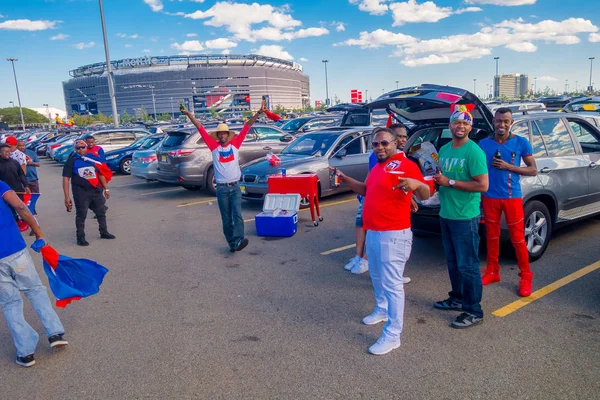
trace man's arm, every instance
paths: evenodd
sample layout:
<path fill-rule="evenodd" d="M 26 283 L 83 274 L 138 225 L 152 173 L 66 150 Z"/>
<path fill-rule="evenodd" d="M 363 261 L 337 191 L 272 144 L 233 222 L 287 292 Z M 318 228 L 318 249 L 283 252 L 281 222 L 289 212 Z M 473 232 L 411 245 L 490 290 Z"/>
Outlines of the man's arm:
<path fill-rule="evenodd" d="M 29 188 L 28 187 L 28 182 L 26 178 L 25 171 L 22 170 L 22 168 L 19 168 L 17 172 L 18 172 L 18 176 L 24 188 L 26 194 L 27 193 L 31 193 Z"/>
<path fill-rule="evenodd" d="M 180 111 L 187 116 L 195 127 L 197 128 L 202 138 L 211 151 L 218 147 L 218 143 L 211 137 L 203 126 L 200 121 L 197 120 L 193 114 L 186 109 Z"/>
<path fill-rule="evenodd" d="M 329 166 L 329 170 L 336 171 L 339 177 L 340 181 L 346 183 L 351 190 L 360 195 L 365 196 L 366 194 L 366 183 L 362 182 L 356 180 L 343 174 L 340 170 Z"/>
<path fill-rule="evenodd" d="M 498 169 L 503 170 L 507 170 L 523 176 L 536 176 L 538 172 L 535 160 L 531 154 L 527 156 L 523 156 L 523 161 L 526 165 L 526 167 L 516 166 L 501 160 L 493 159 L 492 166 Z"/>
<path fill-rule="evenodd" d="M 2 197 L 10 206 L 14 208 L 21 218 L 30 226 L 36 237 L 36 239 L 40 239 L 44 237 L 34 217 L 31 213 L 29 209 L 20 199 L 14 191 L 7 191 Z"/>
<path fill-rule="evenodd" d="M 104 195 L 106 199 L 109 199 L 110 197 L 110 192 L 106 179 L 103 175 L 99 174 L 98 177 L 101 184 L 104 190 Z"/>
<path fill-rule="evenodd" d="M 481 175 L 473 176 L 471 181 L 455 181 L 454 188 L 460 190 L 467 192 L 479 192 L 483 193 L 487 192 L 489 184 L 488 174 L 483 174 Z M 435 181 L 438 185 L 443 186 L 450 187 L 449 178 L 440 174 L 434 176 Z"/>
<path fill-rule="evenodd" d="M 234 137 L 231 141 L 232 145 L 239 149 L 245 139 L 247 134 L 252 126 L 256 121 L 260 115 L 264 112 L 264 103 L 262 108 L 248 121 L 246 123 L 238 135 Z"/>

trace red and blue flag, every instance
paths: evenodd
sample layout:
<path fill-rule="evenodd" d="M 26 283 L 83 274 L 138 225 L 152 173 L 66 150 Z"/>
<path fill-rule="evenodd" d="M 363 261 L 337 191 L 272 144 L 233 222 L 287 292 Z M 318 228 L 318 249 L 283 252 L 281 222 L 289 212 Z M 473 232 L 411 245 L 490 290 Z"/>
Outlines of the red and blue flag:
<path fill-rule="evenodd" d="M 39 193 L 23 193 L 22 196 L 23 203 L 28 207 L 31 212 L 31 213 L 35 215 L 35 207 L 40 195 Z"/>
<path fill-rule="evenodd" d="M 32 249 L 42 254 L 44 270 L 48 278 L 49 284 L 53 294 L 56 298 L 56 306 L 60 308 L 64 308 L 73 301 L 88 297 L 98 293 L 104 277 L 109 270 L 96 262 L 88 259 L 76 259 L 61 255 L 53 248 L 45 243 L 44 239 L 39 239 L 31 245 Z"/>

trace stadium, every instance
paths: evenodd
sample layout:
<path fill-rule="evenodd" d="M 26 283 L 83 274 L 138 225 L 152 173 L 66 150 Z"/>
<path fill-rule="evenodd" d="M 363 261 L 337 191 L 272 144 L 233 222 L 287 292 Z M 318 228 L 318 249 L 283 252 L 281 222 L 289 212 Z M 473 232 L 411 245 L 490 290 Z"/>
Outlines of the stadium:
<path fill-rule="evenodd" d="M 230 114 L 238 115 L 245 111 L 258 109 L 264 95 L 272 108 L 279 104 L 288 109 L 306 107 L 310 102 L 310 92 L 309 77 L 302 72 L 302 66 L 298 63 L 256 55 L 203 55 L 144 57 L 111 61 L 117 107 L 121 115 L 124 111 L 133 116 L 141 116 L 143 109 L 150 115 L 166 113 L 179 116 L 178 103 L 182 101 L 196 114 L 209 113 L 211 109 L 222 115 Z M 106 63 L 97 63 L 80 67 L 69 72 L 71 79 L 63 82 L 63 87 L 66 109 L 69 114 L 112 114 L 108 85 Z"/>

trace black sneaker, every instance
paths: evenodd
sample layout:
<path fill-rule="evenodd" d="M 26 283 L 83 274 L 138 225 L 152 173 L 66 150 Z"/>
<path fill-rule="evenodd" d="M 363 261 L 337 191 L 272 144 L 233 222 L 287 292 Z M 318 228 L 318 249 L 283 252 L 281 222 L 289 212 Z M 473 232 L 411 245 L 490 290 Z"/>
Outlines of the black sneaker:
<path fill-rule="evenodd" d="M 16 362 L 19 365 L 27 368 L 33 366 L 35 363 L 34 354 L 32 354 L 22 357 L 17 357 Z"/>
<path fill-rule="evenodd" d="M 105 239 L 115 239 L 117 238 L 113 235 L 107 232 L 108 233 L 104 233 L 100 235 L 100 238 Z"/>
<path fill-rule="evenodd" d="M 89 246 L 89 244 L 86 240 L 85 238 L 78 238 L 77 241 L 77 245 L 82 246 Z"/>
<path fill-rule="evenodd" d="M 56 335 L 50 336 L 48 339 L 51 347 L 54 348 L 60 348 L 65 346 L 68 345 L 67 339 L 66 341 L 63 336 L 65 334 L 58 334 Z"/>
<path fill-rule="evenodd" d="M 456 320 L 451 323 L 451 327 L 455 328 L 460 329 L 468 328 L 483 322 L 483 317 L 478 317 L 468 313 L 461 313 L 456 319 Z"/>
<path fill-rule="evenodd" d="M 240 240 L 235 248 L 236 251 L 240 251 L 244 249 L 249 243 L 249 240 L 246 238 L 244 238 Z"/>
<path fill-rule="evenodd" d="M 231 245 L 229 247 L 229 251 L 232 253 L 234 253 L 236 250 L 235 246 Z"/>
<path fill-rule="evenodd" d="M 442 310 L 462 310 L 462 302 L 453 298 L 449 297 L 448 299 L 434 303 L 434 308 Z"/>

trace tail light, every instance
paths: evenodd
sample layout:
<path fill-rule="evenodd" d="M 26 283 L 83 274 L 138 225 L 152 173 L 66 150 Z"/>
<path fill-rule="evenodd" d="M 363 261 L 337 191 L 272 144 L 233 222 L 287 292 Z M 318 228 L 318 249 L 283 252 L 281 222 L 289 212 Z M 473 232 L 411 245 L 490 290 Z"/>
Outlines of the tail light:
<path fill-rule="evenodd" d="M 155 155 L 151 155 L 147 157 L 143 157 L 139 159 L 141 163 L 151 163 L 157 160 L 157 156 Z"/>
<path fill-rule="evenodd" d="M 169 151 L 168 154 L 173 157 L 183 157 L 187 156 L 191 154 L 196 150 L 194 149 L 182 149 L 174 151 Z"/>
<path fill-rule="evenodd" d="M 53 149 L 56 148 L 57 148 L 61 146 L 60 144 L 54 144 L 56 145 L 52 145 L 49 147 Z"/>

